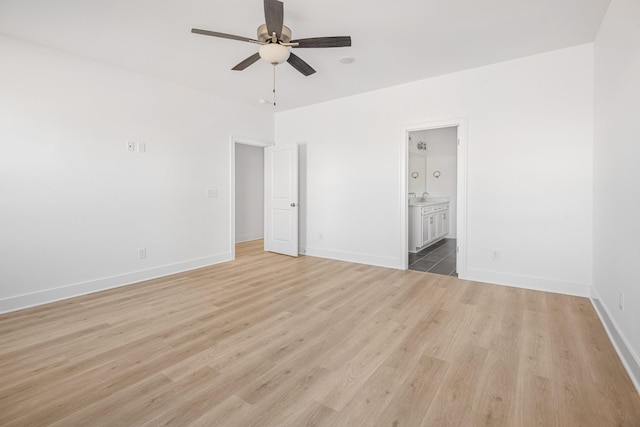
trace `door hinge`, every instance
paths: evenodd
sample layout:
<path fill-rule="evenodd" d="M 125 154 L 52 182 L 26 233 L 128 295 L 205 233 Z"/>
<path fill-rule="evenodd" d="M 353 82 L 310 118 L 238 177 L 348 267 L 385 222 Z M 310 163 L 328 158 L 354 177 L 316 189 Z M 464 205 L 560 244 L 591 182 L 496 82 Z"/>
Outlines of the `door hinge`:
<path fill-rule="evenodd" d="M 456 253 L 459 253 L 460 251 L 460 249 L 458 245 L 456 248 Z"/>
<path fill-rule="evenodd" d="M 457 144 L 459 147 L 460 143 L 460 139 L 457 139 Z"/>

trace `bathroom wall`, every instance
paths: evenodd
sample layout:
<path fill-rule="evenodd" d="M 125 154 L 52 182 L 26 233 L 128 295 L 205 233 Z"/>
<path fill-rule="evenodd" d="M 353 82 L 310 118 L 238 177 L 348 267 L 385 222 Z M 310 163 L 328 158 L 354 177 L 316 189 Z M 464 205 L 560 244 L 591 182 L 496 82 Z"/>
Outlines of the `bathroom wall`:
<path fill-rule="evenodd" d="M 421 150 L 417 148 L 420 140 L 416 132 L 410 132 L 409 134 L 408 149 L 407 192 L 415 194 L 416 197 L 421 197 L 426 190 L 426 150 Z"/>
<path fill-rule="evenodd" d="M 423 141 L 427 143 L 426 159 L 427 166 L 426 171 L 426 190 L 433 197 L 448 197 L 450 200 L 450 232 L 447 238 L 456 238 L 457 234 L 456 220 L 457 216 L 457 127 L 449 127 L 420 131 L 410 133 L 414 136 L 414 140 Z M 437 171 L 441 172 L 437 179 L 433 174 Z"/>

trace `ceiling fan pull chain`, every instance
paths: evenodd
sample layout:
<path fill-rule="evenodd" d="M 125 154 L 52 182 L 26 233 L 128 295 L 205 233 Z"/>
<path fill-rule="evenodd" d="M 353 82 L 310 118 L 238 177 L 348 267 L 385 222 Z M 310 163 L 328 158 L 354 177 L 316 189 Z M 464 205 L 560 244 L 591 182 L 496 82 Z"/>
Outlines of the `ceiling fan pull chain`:
<path fill-rule="evenodd" d="M 276 64 L 273 64 L 273 102 L 274 108 L 276 105 Z"/>

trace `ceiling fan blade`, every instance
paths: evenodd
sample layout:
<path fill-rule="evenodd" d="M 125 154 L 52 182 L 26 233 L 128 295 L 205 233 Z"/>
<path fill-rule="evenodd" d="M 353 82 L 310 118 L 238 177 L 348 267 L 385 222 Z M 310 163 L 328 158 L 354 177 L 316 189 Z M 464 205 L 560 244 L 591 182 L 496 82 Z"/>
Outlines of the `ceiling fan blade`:
<path fill-rule="evenodd" d="M 258 40 L 253 39 L 245 37 L 239 36 L 223 33 L 200 29 L 192 28 L 191 32 L 195 34 L 199 34 L 204 35 L 229 39 L 254 43 L 261 44 Z"/>
<path fill-rule="evenodd" d="M 264 0 L 265 22 L 270 36 L 275 32 L 278 39 L 280 39 L 283 25 L 284 12 L 283 11 L 283 5 L 282 1 L 276 0 Z"/>
<path fill-rule="evenodd" d="M 312 67 L 295 54 L 291 53 L 287 61 L 292 66 L 301 73 L 306 76 L 308 76 L 316 72 Z"/>
<path fill-rule="evenodd" d="M 309 38 L 293 40 L 289 43 L 298 43 L 298 46 L 292 46 L 299 48 L 319 48 L 342 47 L 347 47 L 351 46 L 351 36 L 337 36 L 333 37 L 323 37 Z"/>
<path fill-rule="evenodd" d="M 255 53 L 238 64 L 234 67 L 233 66 L 232 70 L 240 71 L 243 70 L 249 66 L 256 62 L 260 59 L 260 57 L 259 53 Z"/>

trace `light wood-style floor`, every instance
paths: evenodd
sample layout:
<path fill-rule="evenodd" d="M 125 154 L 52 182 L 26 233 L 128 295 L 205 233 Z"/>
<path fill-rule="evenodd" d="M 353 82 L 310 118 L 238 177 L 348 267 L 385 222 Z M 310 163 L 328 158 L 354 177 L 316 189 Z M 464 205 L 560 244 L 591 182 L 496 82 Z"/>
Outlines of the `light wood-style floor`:
<path fill-rule="evenodd" d="M 236 261 L 0 316 L 0 425 L 113 426 L 163 425 L 294 426 L 640 426 L 640 401 L 588 299 L 471 282 L 427 273 L 394 270 L 310 257 L 293 258 L 263 252 L 260 241 L 238 245 Z"/>

